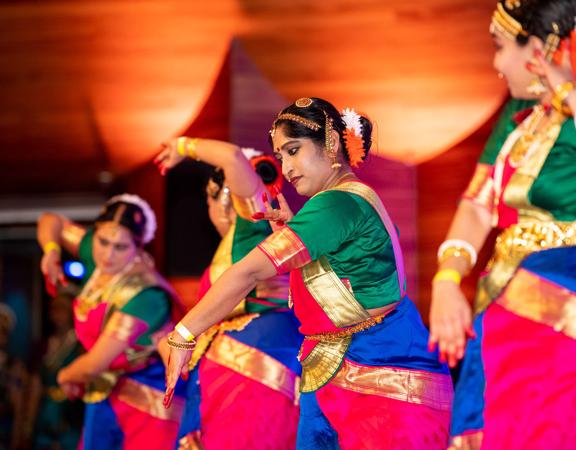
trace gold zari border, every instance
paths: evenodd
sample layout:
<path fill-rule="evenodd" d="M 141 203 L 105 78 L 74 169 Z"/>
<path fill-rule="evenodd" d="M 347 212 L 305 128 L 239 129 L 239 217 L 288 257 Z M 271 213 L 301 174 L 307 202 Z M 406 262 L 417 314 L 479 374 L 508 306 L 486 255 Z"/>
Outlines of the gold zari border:
<path fill-rule="evenodd" d="M 474 203 L 486 208 L 490 211 L 492 211 L 494 202 L 494 184 L 491 175 L 492 166 L 485 164 L 477 164 L 474 174 L 467 188 L 461 197 L 471 201 Z"/>
<path fill-rule="evenodd" d="M 301 380 L 300 391 L 305 393 L 315 391 L 323 386 L 332 379 L 341 366 L 344 356 L 350 344 L 352 337 L 345 337 L 335 341 L 322 341 L 318 342 L 311 352 L 301 361 L 302 369 L 302 376 Z"/>
<path fill-rule="evenodd" d="M 143 334 L 148 330 L 149 326 L 146 322 L 134 316 L 118 311 L 114 311 L 109 320 L 108 320 L 102 333 L 103 334 L 127 343 L 131 345 Z"/>
<path fill-rule="evenodd" d="M 296 398 L 296 388 L 298 384 L 298 376 L 286 366 L 277 360 L 263 352 L 253 347 L 247 345 L 225 334 L 220 334 L 214 339 L 210 348 L 206 354 L 206 358 L 214 362 L 285 395 L 294 402 Z"/>
<path fill-rule="evenodd" d="M 483 431 L 478 431 L 472 433 L 453 436 L 450 443 L 448 450 L 479 450 L 482 445 L 483 435 Z"/>
<path fill-rule="evenodd" d="M 201 435 L 199 431 L 196 431 L 189 433 L 179 439 L 178 444 L 178 450 L 204 450 L 204 447 L 201 441 Z"/>
<path fill-rule="evenodd" d="M 189 365 L 189 369 L 190 371 L 194 369 L 200 360 L 205 354 L 217 335 L 225 331 L 243 331 L 252 321 L 260 316 L 259 314 L 255 313 L 253 314 L 246 314 L 223 321 L 211 327 L 203 333 L 196 339 L 197 343 L 190 360 Z"/>
<path fill-rule="evenodd" d="M 502 296 L 495 301 L 509 311 L 521 317 L 549 326 L 571 338 L 576 339 L 576 293 L 568 289 L 543 279 L 525 269 L 520 269 L 506 288 Z"/>
<path fill-rule="evenodd" d="M 231 193 L 231 197 L 236 214 L 247 221 L 256 222 L 252 217 L 254 213 L 265 211 L 265 206 L 262 200 L 262 195 L 265 191 L 265 187 L 259 183 L 259 186 L 256 192 L 250 197 L 241 197 Z"/>
<path fill-rule="evenodd" d="M 339 371 L 331 381 L 332 384 L 345 389 L 361 393 L 380 396 L 423 405 L 442 411 L 450 411 L 453 398 L 453 388 L 451 379 L 449 375 L 392 367 L 375 367 L 360 365 L 345 359 Z"/>
<path fill-rule="evenodd" d="M 305 246 L 298 236 L 288 226 L 284 226 L 266 238 L 258 247 L 262 251 L 268 256 L 276 268 L 278 274 L 284 273 L 303 266 L 311 261 L 309 253 Z"/>
<path fill-rule="evenodd" d="M 490 271 L 488 275 L 480 280 L 475 306 L 477 313 L 483 310 L 498 296 L 513 277 L 523 259 L 532 253 L 548 249 L 576 245 L 576 222 L 534 222 L 516 224 L 504 229 L 497 239 L 493 258 L 489 263 L 488 267 Z"/>
<path fill-rule="evenodd" d="M 129 378 L 124 378 L 119 381 L 116 389 L 114 393 L 118 399 L 139 410 L 148 414 L 153 417 L 163 420 L 178 422 L 180 421 L 184 410 L 185 403 L 184 399 L 175 396 L 172 403 L 168 409 L 163 406 L 164 393 L 158 390 Z"/>
<path fill-rule="evenodd" d="M 323 255 L 321 258 L 308 264 L 301 269 L 303 280 L 306 288 L 335 326 L 339 328 L 346 327 L 369 319 L 371 317 L 346 286 L 334 272 L 326 258 Z"/>

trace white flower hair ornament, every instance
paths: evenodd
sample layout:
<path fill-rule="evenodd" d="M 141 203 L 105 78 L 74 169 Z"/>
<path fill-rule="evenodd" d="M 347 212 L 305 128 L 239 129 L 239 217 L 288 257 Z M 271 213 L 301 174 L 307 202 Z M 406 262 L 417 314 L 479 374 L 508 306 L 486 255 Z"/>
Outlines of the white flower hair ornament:
<path fill-rule="evenodd" d="M 342 111 L 341 116 L 346 126 L 343 137 L 346 145 L 346 149 L 350 162 L 351 166 L 357 168 L 363 162 L 365 155 L 364 143 L 362 136 L 362 128 L 361 117 L 353 108 L 347 108 Z"/>
<path fill-rule="evenodd" d="M 138 196 L 133 194 L 124 193 L 111 198 L 105 203 L 108 205 L 118 202 L 123 202 L 137 206 L 142 212 L 145 218 L 145 227 L 143 233 L 142 240 L 143 244 L 149 243 L 154 237 L 157 227 L 156 215 L 150 206 L 145 200 Z"/>
<path fill-rule="evenodd" d="M 246 159 L 249 161 L 253 158 L 264 155 L 263 154 L 263 152 L 256 150 L 253 148 L 241 148 L 241 150 Z"/>

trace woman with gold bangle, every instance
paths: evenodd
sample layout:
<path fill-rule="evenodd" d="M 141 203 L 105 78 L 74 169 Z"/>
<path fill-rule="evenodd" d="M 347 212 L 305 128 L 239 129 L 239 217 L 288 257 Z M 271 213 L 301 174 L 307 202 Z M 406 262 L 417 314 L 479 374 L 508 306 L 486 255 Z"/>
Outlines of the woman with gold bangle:
<path fill-rule="evenodd" d="M 189 366 L 190 378 L 187 389 L 187 403 L 179 434 L 179 449 L 201 448 L 214 449 L 293 449 L 295 444 L 298 416 L 297 390 L 300 374 L 300 366 L 296 358 L 302 338 L 298 331 L 298 322 L 288 307 L 288 277 L 275 276 L 256 285 L 223 321 L 211 327 L 196 339 L 179 323 L 175 329 L 175 334 L 186 341 L 180 343 L 172 338 L 161 343 L 161 348 L 167 352 L 169 346 L 184 350 L 196 347 Z M 285 204 L 285 200 L 280 191 L 282 184 L 281 170 L 275 158 L 250 149 L 242 149 L 230 143 L 214 140 L 179 137 L 168 142 L 165 149 L 156 160 L 163 174 L 187 157 L 210 164 L 216 167 L 206 189 L 209 217 L 223 239 L 201 280 L 199 296 L 202 305 L 203 297 L 224 271 L 251 251 L 273 231 L 268 221 L 258 221 L 258 215 L 269 206 L 268 195 Z"/>
<path fill-rule="evenodd" d="M 352 169 L 362 163 L 371 146 L 372 124 L 368 119 L 349 109 L 339 112 L 330 102 L 317 98 L 302 98 L 281 111 L 272 125 L 270 133 L 274 154 L 281 161 L 283 174 L 301 195 L 311 197 L 295 216 L 282 203 L 279 209 L 264 211 L 256 217 L 284 223 L 276 231 L 221 275 L 197 306 L 187 313 L 170 337 L 180 345 L 171 347 L 167 386 L 169 394 L 181 373 L 186 372 L 192 353 L 184 348 L 186 342 L 203 333 L 228 314 L 261 281 L 290 272 L 290 290 L 294 311 L 301 324 L 300 330 L 305 337 L 298 355 L 303 368 L 300 386 L 300 416 L 296 448 L 315 450 L 372 448 L 387 449 L 446 449 L 453 387 L 447 369 L 426 347 L 428 334 L 413 303 L 406 296 L 402 255 L 396 230 L 376 192 L 357 178 Z M 249 413 L 263 417 L 267 409 L 251 409 Z M 280 441 L 265 448 L 279 448 Z"/>
<path fill-rule="evenodd" d="M 452 449 L 511 449 L 572 448 L 576 439 L 574 420 L 576 416 L 576 317 L 572 306 L 576 288 L 576 132 L 572 111 L 576 110 L 576 93 L 573 85 L 576 2 L 572 0 L 500 0 L 492 18 L 491 32 L 496 46 L 494 66 L 507 81 L 512 96 L 520 100 L 537 100 L 536 105 L 511 117 L 509 105 L 461 201 L 445 242 L 439 249 L 439 270 L 434 279 L 430 319 L 431 329 L 430 346 L 439 346 L 440 354 L 453 366 L 466 354 L 456 392 L 452 424 Z M 493 227 L 500 230 L 492 257 L 479 283 L 475 304 L 475 319 L 458 283 L 475 263 L 476 255 Z"/>
<path fill-rule="evenodd" d="M 82 290 L 73 305 L 76 335 L 86 352 L 61 369 L 57 375 L 58 384 L 67 398 L 81 398 L 87 403 L 81 447 L 85 450 L 107 450 L 164 449 L 175 444 L 184 404 L 184 386 L 180 382 L 177 389 L 177 399 L 169 409 L 163 409 L 161 391 L 164 387 L 165 371 L 161 360 L 156 352 L 156 342 L 173 327 L 172 315 L 179 317 L 183 311 L 168 283 L 154 270 L 152 258 L 142 249 L 153 237 L 156 226 L 155 215 L 147 203 L 135 195 L 124 194 L 112 198 L 105 204 L 93 227 L 86 229 L 61 216 L 45 212 L 38 221 L 38 240 L 44 251 L 41 267 L 48 283 L 53 285 L 64 282 L 60 259 L 62 247 L 79 258 L 87 268 Z"/>

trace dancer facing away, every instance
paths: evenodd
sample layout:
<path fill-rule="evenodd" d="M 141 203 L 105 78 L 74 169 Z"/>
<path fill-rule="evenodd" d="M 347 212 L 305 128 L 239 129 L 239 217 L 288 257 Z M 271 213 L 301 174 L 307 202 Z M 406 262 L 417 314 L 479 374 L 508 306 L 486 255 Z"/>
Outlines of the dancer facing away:
<path fill-rule="evenodd" d="M 187 386 L 187 403 L 179 434 L 178 448 L 237 449 L 294 449 L 298 419 L 298 387 L 300 371 L 297 355 L 302 339 L 298 331 L 298 322 L 288 307 L 288 276 L 279 275 L 258 283 L 223 321 L 213 326 L 201 335 L 190 365 L 190 381 Z M 254 220 L 252 215 L 266 208 L 268 191 L 284 203 L 284 197 L 279 193 L 282 185 L 281 170 L 274 157 L 249 149 L 242 149 L 228 142 L 180 137 L 170 141 L 156 159 L 162 174 L 189 156 L 217 167 L 206 187 L 209 217 L 223 239 L 202 278 L 199 295 L 200 300 L 223 272 L 246 255 L 273 232 L 268 222 Z"/>
<path fill-rule="evenodd" d="M 491 31 L 496 47 L 494 66 L 507 81 L 511 95 L 517 99 L 538 100 L 535 107 L 516 116 L 518 124 L 500 146 L 489 146 L 460 204 L 445 241 L 439 248 L 439 270 L 434 280 L 431 314 L 431 346 L 439 345 L 440 354 L 453 365 L 466 353 L 461 376 L 456 392 L 452 428 L 452 448 L 526 449 L 571 448 L 576 440 L 574 421 L 576 417 L 576 321 L 572 306 L 576 284 L 576 132 L 572 111 L 576 109 L 576 95 L 573 82 L 576 4 L 574 0 L 506 0 L 498 3 L 492 19 Z M 460 280 L 475 263 L 477 253 L 494 227 L 500 231 L 491 260 L 479 282 L 473 323 L 471 310 L 459 287 Z M 465 346 L 465 339 L 477 335 Z"/>
<path fill-rule="evenodd" d="M 68 398 L 82 397 L 86 403 L 82 448 L 86 450 L 101 449 L 163 449 L 174 446 L 184 405 L 185 385 L 178 383 L 178 398 L 169 409 L 163 408 L 161 390 L 164 386 L 165 372 L 162 362 L 156 352 L 156 342 L 173 327 L 172 315 L 181 316 L 182 309 L 169 285 L 154 269 L 151 257 L 142 249 L 153 237 L 157 225 L 154 213 L 145 201 L 134 195 L 123 194 L 112 198 L 105 204 L 93 227 L 86 229 L 61 216 L 45 212 L 38 221 L 38 240 L 44 251 L 40 267 L 51 284 L 64 281 L 60 260 L 61 247 L 80 257 L 88 272 L 81 292 L 74 302 L 75 328 L 78 339 L 87 351 L 57 373 L 57 381 Z"/>
<path fill-rule="evenodd" d="M 443 449 L 447 446 L 452 386 L 447 370 L 426 347 L 428 336 L 415 307 L 406 295 L 402 256 L 395 228 L 376 193 L 355 177 L 351 168 L 362 162 L 371 146 L 371 122 L 349 109 L 340 114 L 332 104 L 317 98 L 303 98 L 281 111 L 271 128 L 271 142 L 284 174 L 300 194 L 311 198 L 294 217 L 286 207 L 261 213 L 264 219 L 281 221 L 286 223 L 246 256 L 228 269 L 205 295 L 204 300 L 187 314 L 169 337 L 171 347 L 167 387 L 172 389 L 181 373 L 187 370 L 195 338 L 231 311 L 258 282 L 279 274 L 291 272 L 291 300 L 305 338 L 299 354 L 302 368 L 299 428 L 297 442 L 298 449 L 384 448 Z"/>

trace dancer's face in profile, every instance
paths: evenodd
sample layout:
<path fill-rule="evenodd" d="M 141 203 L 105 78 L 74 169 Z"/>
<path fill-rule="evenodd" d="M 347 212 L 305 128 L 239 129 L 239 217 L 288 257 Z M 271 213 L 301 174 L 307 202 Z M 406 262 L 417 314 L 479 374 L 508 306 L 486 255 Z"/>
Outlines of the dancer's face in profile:
<path fill-rule="evenodd" d="M 276 129 L 272 140 L 275 156 L 281 162 L 283 176 L 293 185 L 298 193 L 305 196 L 310 197 L 323 190 L 333 173 L 331 166 L 332 162 L 327 156 L 324 148 L 317 146 L 310 138 L 292 138 L 285 135 L 283 127 L 281 126 Z"/>
<path fill-rule="evenodd" d="M 138 252 L 138 247 L 134 241 L 131 232 L 126 228 L 113 222 L 106 222 L 97 226 L 93 240 L 93 255 L 96 266 L 104 273 L 113 275 L 119 272 L 137 256 Z"/>
<path fill-rule="evenodd" d="M 493 63 L 495 69 L 502 74 L 507 82 L 512 97 L 522 99 L 533 99 L 538 98 L 533 94 L 529 93 L 527 90 L 531 82 L 535 80 L 535 75 L 528 70 L 526 65 L 533 57 L 539 41 L 538 38 L 531 37 L 526 45 L 522 46 L 515 41 L 501 35 L 496 32 L 492 36 L 495 46 L 495 51 Z"/>

